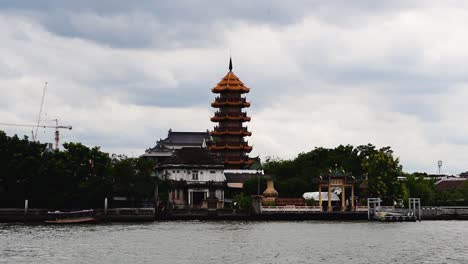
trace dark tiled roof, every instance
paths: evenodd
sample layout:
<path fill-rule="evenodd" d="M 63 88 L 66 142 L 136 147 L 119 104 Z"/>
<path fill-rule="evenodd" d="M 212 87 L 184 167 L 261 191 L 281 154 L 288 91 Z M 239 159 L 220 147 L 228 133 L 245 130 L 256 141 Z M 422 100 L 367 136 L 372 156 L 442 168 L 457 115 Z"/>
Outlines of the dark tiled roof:
<path fill-rule="evenodd" d="M 195 148 L 183 148 L 176 151 L 174 153 L 172 156 L 163 162 L 163 165 L 217 165 L 221 166 L 224 164 L 218 158 L 218 157 L 206 149 L 202 148 L 198 148 L 194 147 Z"/>
<path fill-rule="evenodd" d="M 255 162 L 251 165 L 250 165 L 249 169 L 254 170 L 262 170 L 263 168 L 260 157 L 254 157 L 250 159 L 254 161 Z"/>
<path fill-rule="evenodd" d="M 177 144 L 185 145 L 183 144 L 194 145 L 200 145 L 200 147 L 205 139 L 209 139 L 210 135 L 208 131 L 204 132 L 173 132 L 170 130 L 167 138 L 161 141 L 164 143 Z"/>
<path fill-rule="evenodd" d="M 165 152 L 172 151 L 174 147 L 172 146 L 201 147 L 204 140 L 210 141 L 211 137 L 208 130 L 205 132 L 174 132 L 171 130 L 169 130 L 168 135 L 165 139 L 158 140 L 155 147 L 146 150 L 146 153 L 157 152 Z"/>
<path fill-rule="evenodd" d="M 226 181 L 228 183 L 243 183 L 248 180 L 254 178 L 256 179 L 258 176 L 263 177 L 266 175 L 253 174 L 247 173 L 225 173 Z"/>
<path fill-rule="evenodd" d="M 463 188 L 464 184 L 468 182 L 467 180 L 459 179 L 455 180 L 443 180 L 437 183 L 436 184 L 436 189 L 439 191 L 448 191 L 452 190 L 459 189 Z"/>

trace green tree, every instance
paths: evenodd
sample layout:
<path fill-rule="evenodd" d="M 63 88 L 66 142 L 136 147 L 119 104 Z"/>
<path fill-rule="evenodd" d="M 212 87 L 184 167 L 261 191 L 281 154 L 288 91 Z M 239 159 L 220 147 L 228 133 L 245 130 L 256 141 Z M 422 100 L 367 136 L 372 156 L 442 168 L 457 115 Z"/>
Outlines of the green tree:
<path fill-rule="evenodd" d="M 309 152 L 301 153 L 293 160 L 267 159 L 264 165 L 265 172 L 269 174 L 275 175 L 277 189 L 281 197 L 301 197 L 303 192 L 317 190 L 320 175 L 333 171 L 339 168 L 346 172 L 350 173 L 357 178 L 358 181 L 362 181 L 367 177 L 370 195 L 383 198 L 388 202 L 392 201 L 400 195 L 400 185 L 396 178 L 403 173 L 398 158 L 393 157 L 393 151 L 388 147 L 378 149 L 374 146 L 369 144 L 356 147 L 349 145 L 341 145 L 333 149 L 321 148 L 316 148 Z M 359 195 L 359 189 L 357 189 L 355 194 Z"/>
<path fill-rule="evenodd" d="M 247 194 L 248 195 L 257 195 L 258 190 L 259 188 L 259 194 L 261 195 L 266 188 L 267 184 L 267 180 L 263 177 L 255 178 L 257 177 L 253 178 L 252 178 L 245 181 L 243 185 L 243 193 Z M 260 186 L 259 184 L 260 182 Z"/>
<path fill-rule="evenodd" d="M 381 197 L 386 204 L 392 204 L 400 195 L 401 188 L 397 177 L 402 174 L 402 167 L 399 163 L 399 159 L 393 157 L 393 151 L 388 147 L 386 147 L 369 153 L 364 156 L 365 157 L 362 162 L 363 169 L 368 177 L 368 188 L 369 196 L 374 197 Z"/>
<path fill-rule="evenodd" d="M 421 198 L 421 205 L 432 205 L 435 200 L 435 180 L 426 180 L 427 174 L 423 173 L 414 173 L 406 176 L 406 180 L 405 185 L 401 187 L 406 189 L 407 194 L 408 192 L 408 197 L 405 198 L 416 197 Z M 404 202 L 406 203 L 407 198 Z"/>
<path fill-rule="evenodd" d="M 143 159 L 136 159 L 123 156 L 111 158 L 108 153 L 100 151 L 99 147 L 90 148 L 80 143 L 65 143 L 63 151 L 49 151 L 45 149 L 45 145 L 29 141 L 27 137 L 20 139 L 17 135 L 10 137 L 0 130 L 0 207 L 22 207 L 24 199 L 30 199 L 30 207 L 61 208 L 85 208 L 102 207 L 104 198 L 122 194 L 136 200 L 153 198 L 154 188 L 154 181 L 152 177 L 154 166 L 153 162 Z"/>

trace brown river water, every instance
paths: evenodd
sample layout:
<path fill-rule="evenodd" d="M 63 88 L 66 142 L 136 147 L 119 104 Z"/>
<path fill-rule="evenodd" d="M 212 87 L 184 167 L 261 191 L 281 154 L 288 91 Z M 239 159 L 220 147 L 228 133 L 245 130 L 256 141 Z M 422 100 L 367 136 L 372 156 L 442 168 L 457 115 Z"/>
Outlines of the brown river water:
<path fill-rule="evenodd" d="M 177 221 L 173 222 L 138 223 L 65 226 L 32 225 L 14 224 L 0 224 L 0 263 L 183 263 L 204 264 L 217 263 L 338 263 L 459 263 L 468 264 L 468 221 L 427 221 L 412 223 L 342 222 L 307 221 L 301 222 L 220 222 Z"/>

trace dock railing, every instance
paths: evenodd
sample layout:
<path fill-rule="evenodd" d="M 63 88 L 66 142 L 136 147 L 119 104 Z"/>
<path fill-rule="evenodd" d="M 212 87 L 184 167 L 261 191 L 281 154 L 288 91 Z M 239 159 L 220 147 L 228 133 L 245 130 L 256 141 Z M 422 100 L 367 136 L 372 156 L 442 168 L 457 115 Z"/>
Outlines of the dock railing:
<path fill-rule="evenodd" d="M 321 206 L 303 206 L 287 205 L 285 206 L 261 206 L 261 210 L 262 212 L 275 213 L 292 213 L 311 212 L 321 212 L 322 210 Z"/>
<path fill-rule="evenodd" d="M 396 221 L 417 220 L 421 221 L 422 213 L 420 203 L 420 198 L 409 198 L 409 208 L 395 208 L 395 206 L 382 206 L 381 204 L 382 200 L 379 198 L 368 198 L 368 220 L 377 220 L 384 221 L 382 220 Z"/>

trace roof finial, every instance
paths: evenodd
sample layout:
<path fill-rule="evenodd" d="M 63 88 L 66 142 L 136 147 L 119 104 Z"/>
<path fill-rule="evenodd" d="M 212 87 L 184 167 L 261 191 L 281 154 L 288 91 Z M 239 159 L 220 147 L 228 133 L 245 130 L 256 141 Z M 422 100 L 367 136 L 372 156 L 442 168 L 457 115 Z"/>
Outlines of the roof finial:
<path fill-rule="evenodd" d="M 229 67 L 229 71 L 232 71 L 232 67 L 233 69 L 232 64 L 232 60 L 230 56 Z"/>

